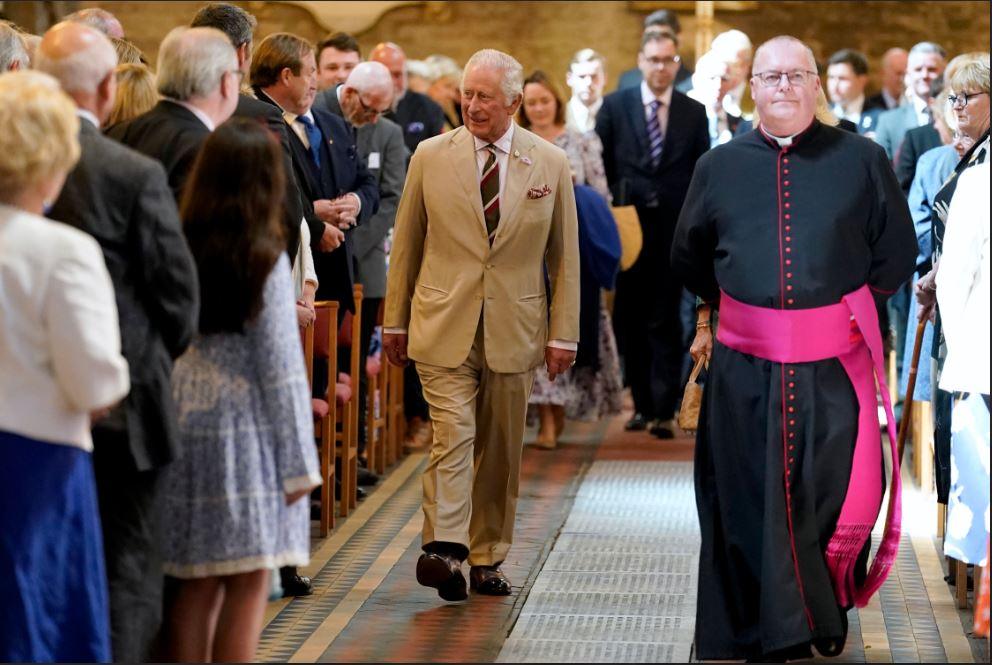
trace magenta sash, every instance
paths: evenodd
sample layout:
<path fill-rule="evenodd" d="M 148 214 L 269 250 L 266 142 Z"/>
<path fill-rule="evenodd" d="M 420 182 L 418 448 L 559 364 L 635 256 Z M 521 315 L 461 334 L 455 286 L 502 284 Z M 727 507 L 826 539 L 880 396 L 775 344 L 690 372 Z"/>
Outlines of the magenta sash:
<path fill-rule="evenodd" d="M 859 406 L 858 428 L 850 480 L 836 529 L 827 546 L 826 559 L 839 605 L 864 607 L 874 592 L 882 585 L 897 555 L 901 529 L 901 482 L 895 430 L 897 426 L 885 380 L 882 342 L 877 313 L 869 288 L 864 286 L 842 298 L 840 303 L 818 308 L 790 310 L 755 307 L 735 300 L 725 293 L 721 295 L 717 341 L 734 350 L 785 365 L 838 358 L 855 390 Z M 893 463 L 889 501 L 883 538 L 863 585 L 857 589 L 854 580 L 854 568 L 858 555 L 869 538 L 879 513 L 884 492 L 879 470 L 882 464 L 881 432 L 877 414 L 876 380 L 881 393 L 888 424 L 887 429 Z M 788 480 L 786 476 L 786 495 L 789 502 Z M 783 444 L 787 445 L 783 421 Z"/>

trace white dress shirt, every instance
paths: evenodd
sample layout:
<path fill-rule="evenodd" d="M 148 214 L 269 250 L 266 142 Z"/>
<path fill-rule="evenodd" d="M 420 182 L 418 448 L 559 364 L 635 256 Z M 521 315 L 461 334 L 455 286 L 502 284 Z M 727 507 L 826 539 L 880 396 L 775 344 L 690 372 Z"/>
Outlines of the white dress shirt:
<path fill-rule="evenodd" d="M 656 100 L 661 102 L 657 112 L 663 141 L 667 134 L 667 127 L 673 92 L 673 86 L 669 86 L 661 95 L 656 97 L 651 91 L 646 82 L 642 81 L 640 86 L 642 102 L 646 121 L 649 122 L 651 112 L 650 105 Z"/>
<path fill-rule="evenodd" d="M 582 133 L 586 133 L 595 129 L 596 119 L 597 114 L 603 103 L 603 97 L 598 98 L 592 105 L 586 106 L 578 97 L 572 96 L 568 102 L 566 108 L 566 125 L 571 128 Z"/>
<path fill-rule="evenodd" d="M 0 321 L 0 430 L 38 440 L 92 450 L 89 412 L 115 404 L 129 392 L 128 362 L 121 355 L 120 331 L 114 291 L 99 244 L 89 235 L 70 227 L 0 203 Z"/>
<path fill-rule="evenodd" d="M 970 167 L 961 174 L 951 202 L 944 235 L 943 250 L 936 276 L 937 300 L 947 346 L 947 354 L 939 387 L 948 392 L 975 392 L 988 395 L 990 391 L 990 164 L 986 163 Z"/>
<path fill-rule="evenodd" d="M 865 96 L 862 94 L 845 106 L 840 103 L 834 104 L 831 110 L 838 118 L 848 120 L 859 126 L 865 100 Z"/>
<path fill-rule="evenodd" d="M 76 112 L 78 117 L 85 120 L 89 122 L 98 129 L 100 128 L 100 123 L 97 117 L 93 113 L 88 110 L 81 108 L 77 108 Z"/>
<path fill-rule="evenodd" d="M 495 147 L 495 155 L 499 170 L 499 186 L 500 208 L 504 207 L 502 202 L 505 189 L 508 166 L 515 124 L 512 120 L 504 135 L 491 144 Z M 481 181 L 485 165 L 491 153 L 486 149 L 489 143 L 473 135 L 476 156 L 478 169 L 477 180 Z M 576 351 L 578 347 L 577 343 L 559 340 L 549 340 L 546 346 L 572 351 Z M 407 334 L 407 328 L 384 328 L 383 332 L 390 334 Z M 481 188 L 480 190 L 480 206 L 481 204 Z"/>
<path fill-rule="evenodd" d="M 930 114 L 929 107 L 926 101 L 921 99 L 915 95 L 912 95 L 911 102 L 917 118 L 917 123 L 919 127 L 930 123 L 932 118 Z"/>

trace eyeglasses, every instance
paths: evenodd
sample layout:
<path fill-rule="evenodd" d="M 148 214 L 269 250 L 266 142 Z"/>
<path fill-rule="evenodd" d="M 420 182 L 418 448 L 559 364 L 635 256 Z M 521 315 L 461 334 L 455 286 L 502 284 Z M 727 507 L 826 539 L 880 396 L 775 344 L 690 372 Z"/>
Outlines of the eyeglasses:
<path fill-rule="evenodd" d="M 954 94 L 948 95 L 948 101 L 952 109 L 961 109 L 965 108 L 971 99 L 983 94 L 989 94 L 988 92 L 980 91 L 978 92 Z"/>
<path fill-rule="evenodd" d="M 376 116 L 380 115 L 386 111 L 380 110 L 376 108 L 365 103 L 360 94 L 359 95 L 356 90 L 356 96 L 363 111 L 367 116 Z"/>
<path fill-rule="evenodd" d="M 677 55 L 665 58 L 649 57 L 645 57 L 646 62 L 650 64 L 653 67 L 662 67 L 666 68 L 675 66 L 681 62 L 680 56 Z"/>
<path fill-rule="evenodd" d="M 780 84 L 782 77 L 786 77 L 789 84 L 793 86 L 803 86 L 813 78 L 817 76 L 816 72 L 800 70 L 790 72 L 768 71 L 754 74 L 752 78 L 758 80 L 762 86 L 767 88 L 776 87 Z"/>

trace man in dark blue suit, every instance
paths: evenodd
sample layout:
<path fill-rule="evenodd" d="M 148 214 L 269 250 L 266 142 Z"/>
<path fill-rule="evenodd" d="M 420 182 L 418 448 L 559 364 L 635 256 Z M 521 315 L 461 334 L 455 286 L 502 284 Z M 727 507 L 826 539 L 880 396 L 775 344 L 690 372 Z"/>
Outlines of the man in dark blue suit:
<path fill-rule="evenodd" d="M 868 82 L 868 62 L 864 55 L 852 49 L 841 49 L 833 54 L 828 61 L 827 74 L 827 91 L 831 104 L 831 110 L 841 120 L 847 120 L 854 124 L 858 134 L 874 136 L 879 116 L 884 109 L 877 101 L 868 101 L 865 97 L 865 89 Z"/>
<path fill-rule="evenodd" d="M 377 210 L 379 197 L 377 185 L 358 152 L 353 131 L 341 118 L 322 110 L 311 108 L 317 91 L 317 69 L 313 47 L 306 40 L 288 33 L 274 33 L 260 43 L 253 59 L 251 81 L 258 99 L 279 106 L 289 129 L 289 141 L 295 175 L 303 197 L 304 215 L 310 234 L 319 285 L 316 298 L 339 301 L 344 311 L 353 309 L 352 291 L 354 280 L 351 251 L 347 238 L 342 249 L 329 251 L 328 241 L 372 216 Z"/>
<path fill-rule="evenodd" d="M 677 41 L 681 32 L 681 25 L 676 13 L 667 9 L 660 9 L 645 17 L 642 38 L 650 32 L 668 33 Z M 674 86 L 677 91 L 687 93 L 692 87 L 692 70 L 680 62 L 674 77 Z M 622 72 L 618 82 L 618 90 L 638 87 L 644 79 L 640 68 L 636 67 Z"/>
<path fill-rule="evenodd" d="M 353 291 L 354 278 L 351 248 L 345 235 L 344 247 L 339 247 L 343 232 L 369 219 L 377 211 L 379 199 L 378 185 L 358 153 L 353 130 L 339 117 L 312 107 L 317 91 L 317 67 L 313 45 L 302 38 L 288 33 L 275 33 L 265 38 L 257 47 L 251 67 L 251 82 L 257 98 L 280 108 L 290 130 L 288 134 L 294 172 L 301 194 L 305 222 L 309 231 L 319 285 L 316 295 L 318 300 L 336 300 L 342 305 L 339 311 L 354 310 Z M 295 568 L 287 567 L 280 570 L 285 595 L 309 595 L 312 591 L 311 579 L 299 575 Z M 323 387 L 315 385 L 316 392 L 323 393 Z"/>
<path fill-rule="evenodd" d="M 596 130 L 603 142 L 603 160 L 615 205 L 635 204 L 644 236 L 642 252 L 632 267 L 618 277 L 614 317 L 616 331 L 635 405 L 635 416 L 627 425 L 628 429 L 649 429 L 662 439 L 674 436 L 672 420 L 679 392 L 683 347 L 679 308 L 682 286 L 670 272 L 669 257 L 674 230 L 697 159 L 708 150 L 710 143 L 706 111 L 702 105 L 673 89 L 678 65 L 677 40 L 668 33 L 649 32 L 643 38 L 638 61 L 644 80 L 636 87 L 618 91 L 606 97 L 597 117 Z"/>

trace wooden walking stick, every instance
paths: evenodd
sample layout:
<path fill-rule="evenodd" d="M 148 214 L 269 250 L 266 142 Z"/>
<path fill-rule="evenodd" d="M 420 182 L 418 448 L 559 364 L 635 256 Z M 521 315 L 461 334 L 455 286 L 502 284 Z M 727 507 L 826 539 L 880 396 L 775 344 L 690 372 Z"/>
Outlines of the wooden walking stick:
<path fill-rule="evenodd" d="M 909 373 L 906 393 L 903 404 L 903 410 L 898 432 L 898 451 L 900 463 L 902 462 L 906 440 L 910 426 L 912 404 L 925 328 L 927 320 L 925 319 L 918 323 Z"/>

